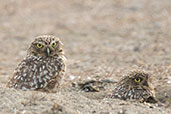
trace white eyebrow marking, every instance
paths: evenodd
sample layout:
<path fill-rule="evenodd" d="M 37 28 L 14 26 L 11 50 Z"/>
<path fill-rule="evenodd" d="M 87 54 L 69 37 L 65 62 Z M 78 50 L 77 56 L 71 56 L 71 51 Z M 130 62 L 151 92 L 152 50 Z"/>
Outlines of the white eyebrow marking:
<path fill-rule="evenodd" d="M 50 45 L 57 42 L 58 41 L 52 41 L 51 40 Z"/>

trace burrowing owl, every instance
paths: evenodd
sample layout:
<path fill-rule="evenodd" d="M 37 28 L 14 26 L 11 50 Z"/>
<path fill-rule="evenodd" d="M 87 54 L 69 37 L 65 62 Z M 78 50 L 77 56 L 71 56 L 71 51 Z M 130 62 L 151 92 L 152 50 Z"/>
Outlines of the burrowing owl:
<path fill-rule="evenodd" d="M 62 75 L 64 75 L 66 67 L 65 61 L 66 61 L 63 50 L 62 49 L 62 45 L 61 41 L 57 37 L 49 35 L 42 35 L 44 36 L 39 36 L 32 42 L 30 47 L 28 48 L 27 55 L 21 62 L 18 66 L 14 72 L 13 76 L 9 81 L 7 86 L 10 87 L 17 88 L 15 89 L 29 90 L 33 90 L 50 91 L 54 91 L 56 87 L 57 88 L 58 88 L 62 77 Z"/>
<path fill-rule="evenodd" d="M 130 73 L 120 81 L 118 83 L 115 88 L 110 97 L 114 98 L 118 98 L 124 100 L 130 99 L 133 100 L 137 100 L 141 102 L 145 102 L 156 103 L 157 101 L 155 97 L 154 89 L 151 83 L 151 78 L 148 76 L 150 75 L 141 71 L 134 71 Z"/>

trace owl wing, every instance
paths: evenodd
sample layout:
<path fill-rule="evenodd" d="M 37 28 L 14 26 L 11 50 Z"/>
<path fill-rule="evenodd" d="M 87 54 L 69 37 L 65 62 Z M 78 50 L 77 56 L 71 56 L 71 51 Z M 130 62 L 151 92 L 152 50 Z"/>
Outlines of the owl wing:
<path fill-rule="evenodd" d="M 10 81 L 8 83 L 8 87 L 13 87 L 18 89 L 27 90 L 29 89 L 34 90 L 42 89 L 50 87 L 48 88 L 50 89 L 55 87 L 55 85 L 59 85 L 60 80 L 65 71 L 65 59 L 62 57 L 53 57 L 49 58 L 43 57 L 38 57 L 30 56 L 32 57 L 28 57 L 21 62 L 18 66 L 14 72 L 14 74 Z"/>
<path fill-rule="evenodd" d="M 25 88 L 29 89 L 27 88 L 30 88 L 29 84 L 28 84 L 32 77 L 31 76 L 33 73 L 33 67 L 32 69 L 33 65 L 32 64 L 34 63 L 34 59 L 29 58 L 25 58 L 25 59 L 21 61 L 21 62 L 17 67 L 14 72 L 13 76 L 12 77 L 9 81 L 7 86 L 9 87 L 13 87 L 17 89 Z"/>
<path fill-rule="evenodd" d="M 50 70 L 52 72 L 48 75 L 45 76 L 51 80 L 46 80 L 49 82 L 47 82 L 42 90 L 45 91 L 52 92 L 56 92 L 55 88 L 58 88 L 61 82 L 61 80 L 66 71 L 66 58 L 63 56 L 59 56 L 61 57 L 54 57 L 54 60 L 53 58 L 47 66 L 46 64 L 46 68 Z"/>

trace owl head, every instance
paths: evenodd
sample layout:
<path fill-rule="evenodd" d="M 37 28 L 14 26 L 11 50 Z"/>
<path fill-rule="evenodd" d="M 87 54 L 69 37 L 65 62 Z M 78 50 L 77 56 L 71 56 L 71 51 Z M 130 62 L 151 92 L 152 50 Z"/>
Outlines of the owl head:
<path fill-rule="evenodd" d="M 139 87 L 139 86 L 148 88 L 152 88 L 151 82 L 151 78 L 150 78 L 149 74 L 145 73 L 142 71 L 134 71 L 129 74 L 128 75 L 127 80 L 124 80 L 127 82 L 124 82 L 133 87 Z"/>
<path fill-rule="evenodd" d="M 35 56 L 52 56 L 59 55 L 63 54 L 62 45 L 63 45 L 59 38 L 56 37 L 51 35 L 42 35 L 44 36 L 39 36 L 35 38 L 35 39 L 31 44 L 31 45 L 28 50 L 28 53 Z"/>
<path fill-rule="evenodd" d="M 156 103 L 157 101 L 155 97 L 155 92 L 151 82 L 151 78 L 150 75 L 142 71 L 134 71 L 130 73 L 120 81 L 113 92 L 111 96 L 114 97 L 126 100 L 127 99 L 138 99 L 143 102 L 146 101 L 144 102 Z"/>

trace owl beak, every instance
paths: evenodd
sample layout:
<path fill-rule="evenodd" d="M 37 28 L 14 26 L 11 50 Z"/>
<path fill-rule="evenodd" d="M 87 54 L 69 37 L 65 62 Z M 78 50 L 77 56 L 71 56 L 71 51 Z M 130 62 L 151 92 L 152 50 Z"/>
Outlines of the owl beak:
<path fill-rule="evenodd" d="M 47 48 L 46 51 L 48 56 L 49 56 L 51 52 L 49 48 Z"/>

